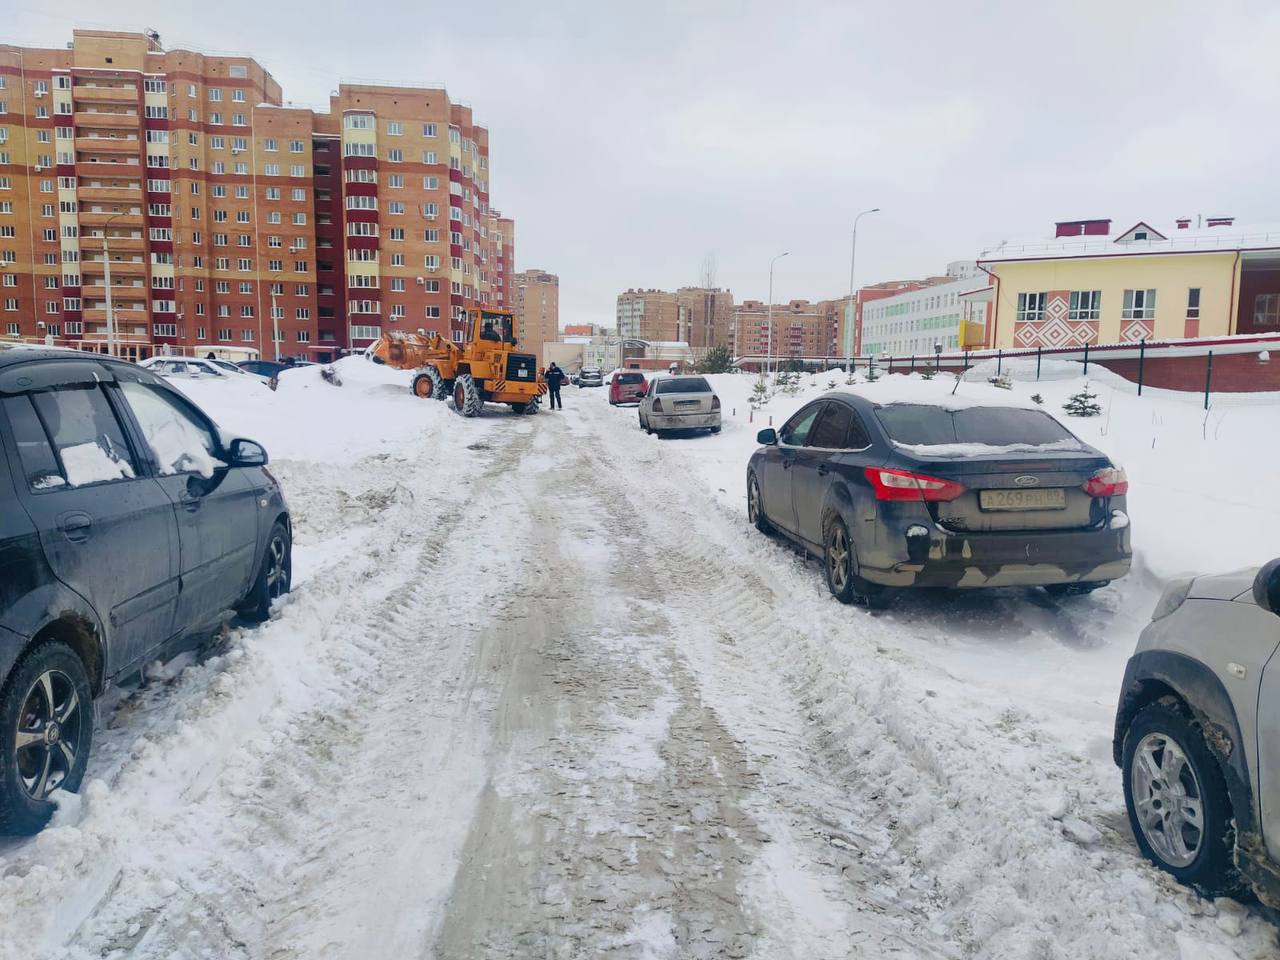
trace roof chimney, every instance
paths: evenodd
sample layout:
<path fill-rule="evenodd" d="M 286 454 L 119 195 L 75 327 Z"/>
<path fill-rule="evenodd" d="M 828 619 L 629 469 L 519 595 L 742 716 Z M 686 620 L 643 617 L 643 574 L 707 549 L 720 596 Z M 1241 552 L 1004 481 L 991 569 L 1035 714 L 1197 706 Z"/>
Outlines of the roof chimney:
<path fill-rule="evenodd" d="M 1177 229 L 1184 230 L 1190 228 L 1191 218 L 1187 217 L 1185 218 L 1177 218 L 1176 223 Z"/>
<path fill-rule="evenodd" d="M 1233 226 L 1235 217 L 1208 217 L 1206 220 L 1206 226 L 1211 228 L 1221 226 Z"/>

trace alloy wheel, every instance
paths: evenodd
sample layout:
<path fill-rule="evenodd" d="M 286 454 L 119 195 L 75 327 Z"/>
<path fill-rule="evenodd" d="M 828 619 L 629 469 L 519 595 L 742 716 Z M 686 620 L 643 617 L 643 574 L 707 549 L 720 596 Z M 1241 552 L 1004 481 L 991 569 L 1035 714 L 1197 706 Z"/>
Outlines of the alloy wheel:
<path fill-rule="evenodd" d="M 273 537 L 268 548 L 266 577 L 267 595 L 272 600 L 278 599 L 287 591 L 289 582 L 287 553 L 284 538 L 278 535 Z"/>
<path fill-rule="evenodd" d="M 33 800 L 41 801 L 65 782 L 76 766 L 85 714 L 73 681 L 68 675 L 58 670 L 48 670 L 37 677 L 23 701 L 15 735 L 15 750 L 20 788 Z"/>
<path fill-rule="evenodd" d="M 842 526 L 836 526 L 831 535 L 828 543 L 827 556 L 831 586 L 833 590 L 838 593 L 846 588 L 849 576 L 849 548 L 847 536 Z"/>
<path fill-rule="evenodd" d="M 1186 867 L 1196 859 L 1204 839 L 1204 816 L 1203 793 L 1194 767 L 1179 744 L 1167 735 L 1158 732 L 1146 735 L 1136 748 L 1132 761 L 1131 786 L 1137 817 L 1145 839 L 1159 857 L 1172 867 Z"/>
<path fill-rule="evenodd" d="M 750 484 L 748 501 L 750 522 L 755 523 L 758 521 L 760 514 L 760 498 L 758 482 L 753 478 Z"/>

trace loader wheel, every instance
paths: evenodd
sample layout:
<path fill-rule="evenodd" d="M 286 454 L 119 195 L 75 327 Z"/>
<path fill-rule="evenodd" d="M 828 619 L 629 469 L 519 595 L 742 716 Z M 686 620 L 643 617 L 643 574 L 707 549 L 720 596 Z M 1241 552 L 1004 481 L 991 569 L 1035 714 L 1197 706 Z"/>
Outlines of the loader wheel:
<path fill-rule="evenodd" d="M 434 390 L 434 386 L 429 375 L 422 373 L 415 376 L 412 382 L 412 391 L 417 398 L 426 399 L 432 397 Z"/>
<path fill-rule="evenodd" d="M 471 374 L 459 374 L 455 379 L 453 392 L 455 408 L 463 417 L 474 417 L 479 414 L 483 405 L 483 400 Z"/>
<path fill-rule="evenodd" d="M 418 393 L 419 396 L 429 396 L 433 399 L 440 401 L 446 400 L 450 393 L 448 386 L 436 367 L 427 367 L 420 376 L 427 378 L 430 384 L 430 393 Z M 415 394 L 417 391 L 418 378 L 415 378 Z"/>

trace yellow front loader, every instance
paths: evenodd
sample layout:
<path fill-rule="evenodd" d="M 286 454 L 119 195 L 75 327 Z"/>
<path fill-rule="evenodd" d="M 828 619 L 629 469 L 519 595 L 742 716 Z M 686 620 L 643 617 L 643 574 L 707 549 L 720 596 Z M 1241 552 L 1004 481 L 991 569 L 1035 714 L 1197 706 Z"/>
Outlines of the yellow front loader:
<path fill-rule="evenodd" d="M 486 402 L 508 404 L 514 412 L 529 414 L 538 412 L 541 398 L 549 389 L 538 371 L 536 355 L 517 351 L 517 326 L 514 312 L 484 308 L 468 309 L 467 327 L 462 344 L 449 341 L 436 334 L 388 332 L 370 350 L 374 361 L 399 369 L 418 370 L 411 387 L 416 396 L 444 400 L 452 396 L 456 410 L 465 417 L 477 416 Z"/>

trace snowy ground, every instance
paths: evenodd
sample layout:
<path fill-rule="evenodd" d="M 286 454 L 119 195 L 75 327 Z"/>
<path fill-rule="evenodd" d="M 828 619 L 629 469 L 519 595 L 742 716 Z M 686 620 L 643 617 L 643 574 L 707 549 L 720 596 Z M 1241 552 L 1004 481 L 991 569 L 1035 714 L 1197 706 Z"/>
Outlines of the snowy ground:
<path fill-rule="evenodd" d="M 287 372 L 276 394 L 254 384 L 181 384 L 228 429 L 263 441 L 290 496 L 297 530 L 297 589 L 266 626 L 230 632 L 105 701 L 89 784 L 39 837 L 0 846 L 0 957 L 292 958 L 410 957 L 744 957 L 1273 958 L 1280 944 L 1268 918 L 1227 901 L 1205 902 L 1143 864 L 1129 833 L 1108 739 L 1121 670 L 1165 576 L 1268 559 L 1280 529 L 1266 486 L 1277 469 L 1275 444 L 1257 448 L 1277 405 L 1236 401 L 1204 418 L 1195 401 L 1101 384 L 1109 417 L 1071 425 L 1128 467 L 1139 573 L 1100 593 L 1060 605 L 1033 591 L 904 597 L 883 615 L 842 607 L 827 596 L 817 566 L 746 524 L 742 473 L 757 430 L 826 388 L 825 375 L 746 420 L 750 378 L 716 377 L 728 417 L 721 436 L 660 440 L 639 433 L 633 409 L 608 408 L 603 390 L 567 390 L 565 413 L 459 419 L 445 405 L 411 398 L 405 376 L 352 359 L 335 389 L 313 369 Z M 1079 386 L 1067 379 L 1015 388 L 1043 394 L 1051 410 Z"/>

